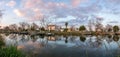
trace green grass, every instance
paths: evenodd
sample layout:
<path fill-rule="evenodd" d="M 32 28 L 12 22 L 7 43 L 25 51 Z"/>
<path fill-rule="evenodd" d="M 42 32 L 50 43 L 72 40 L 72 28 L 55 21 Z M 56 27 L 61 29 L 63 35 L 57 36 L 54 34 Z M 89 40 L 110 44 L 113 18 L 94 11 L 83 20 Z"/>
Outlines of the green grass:
<path fill-rule="evenodd" d="M 17 48 L 13 46 L 9 46 L 11 47 L 1 48 L 0 51 L 0 57 L 25 57 L 25 56 L 21 51 L 17 50 Z"/>
<path fill-rule="evenodd" d="M 17 48 L 13 46 L 5 47 L 4 37 L 3 39 L 1 35 L 0 36 L 0 57 L 26 57 L 21 51 L 17 50 Z"/>
<path fill-rule="evenodd" d="M 0 48 L 5 45 L 4 40 L 0 35 Z"/>

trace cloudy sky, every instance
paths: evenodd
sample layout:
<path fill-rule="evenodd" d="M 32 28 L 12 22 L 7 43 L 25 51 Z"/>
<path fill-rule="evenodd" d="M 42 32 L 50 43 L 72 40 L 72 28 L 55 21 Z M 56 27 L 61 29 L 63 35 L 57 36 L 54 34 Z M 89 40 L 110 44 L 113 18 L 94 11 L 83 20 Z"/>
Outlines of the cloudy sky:
<path fill-rule="evenodd" d="M 5 26 L 6 25 L 22 22 L 34 22 L 38 21 L 43 18 L 43 16 L 47 17 L 44 19 L 48 19 L 52 21 L 51 22 L 58 24 L 61 24 L 65 22 L 69 22 L 72 25 L 81 24 L 85 24 L 90 20 L 94 19 L 94 17 L 99 17 L 103 18 L 103 22 L 101 23 L 106 24 L 120 24 L 120 0 L 0 0 L 0 9 L 2 9 L 4 14 L 2 18 L 1 19 L 1 25 Z"/>

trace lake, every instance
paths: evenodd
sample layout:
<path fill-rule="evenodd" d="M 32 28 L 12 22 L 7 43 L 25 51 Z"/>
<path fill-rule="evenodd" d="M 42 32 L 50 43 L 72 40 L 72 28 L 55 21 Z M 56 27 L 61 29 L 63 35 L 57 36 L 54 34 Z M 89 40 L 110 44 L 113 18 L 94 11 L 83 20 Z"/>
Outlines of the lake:
<path fill-rule="evenodd" d="M 36 36 L 25 35 L 11 34 L 8 35 L 2 34 L 1 35 L 5 40 L 4 39 L 6 46 L 11 46 L 11 45 L 15 46 L 20 50 L 21 50 L 30 57 L 120 57 L 120 42 L 119 38 L 120 36 L 118 35 L 110 36 L 112 35 L 100 36 L 94 36 L 88 35 L 84 36 L 86 35 L 80 36 L 38 36 L 40 35 Z"/>

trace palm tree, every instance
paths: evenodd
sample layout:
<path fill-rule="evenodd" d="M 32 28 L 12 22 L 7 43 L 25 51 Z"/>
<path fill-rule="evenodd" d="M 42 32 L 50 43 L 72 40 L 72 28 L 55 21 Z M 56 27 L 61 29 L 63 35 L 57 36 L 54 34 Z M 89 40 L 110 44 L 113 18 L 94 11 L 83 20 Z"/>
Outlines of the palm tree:
<path fill-rule="evenodd" d="M 67 29 L 68 23 L 69 22 L 65 22 L 65 25 Z"/>
<path fill-rule="evenodd" d="M 68 27 L 68 22 L 65 22 L 65 25 L 66 27 L 64 31 L 68 32 L 66 31 L 68 31 L 67 25 Z"/>

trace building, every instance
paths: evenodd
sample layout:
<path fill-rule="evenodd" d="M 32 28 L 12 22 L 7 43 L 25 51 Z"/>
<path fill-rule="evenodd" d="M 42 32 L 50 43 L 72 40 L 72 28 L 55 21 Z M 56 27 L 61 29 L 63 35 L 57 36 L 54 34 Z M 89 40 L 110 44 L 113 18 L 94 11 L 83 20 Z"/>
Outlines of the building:
<path fill-rule="evenodd" d="M 55 25 L 47 25 L 47 29 L 50 30 L 55 30 L 56 29 Z"/>

